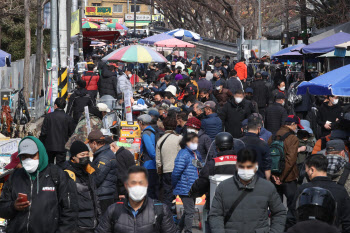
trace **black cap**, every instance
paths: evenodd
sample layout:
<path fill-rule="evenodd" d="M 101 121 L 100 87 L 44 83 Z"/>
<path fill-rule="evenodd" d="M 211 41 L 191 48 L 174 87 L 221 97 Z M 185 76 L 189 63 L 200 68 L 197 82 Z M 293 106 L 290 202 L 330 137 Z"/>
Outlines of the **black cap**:
<path fill-rule="evenodd" d="M 215 143 L 217 148 L 221 151 L 228 150 L 232 150 L 233 148 L 233 138 L 231 134 L 227 132 L 222 132 L 218 134 L 217 134 L 215 138 Z"/>
<path fill-rule="evenodd" d="M 345 150 L 345 145 L 343 141 L 344 140 L 337 139 L 333 139 L 335 140 L 328 141 L 326 145 L 326 151 L 329 152 L 337 151 L 338 152 Z"/>
<path fill-rule="evenodd" d="M 71 146 L 70 149 L 70 153 L 72 158 L 73 157 L 82 152 L 89 152 L 89 149 L 84 142 L 80 141 L 74 141 Z"/>
<path fill-rule="evenodd" d="M 275 98 L 276 100 L 281 99 L 285 99 L 285 95 L 283 93 L 279 92 L 278 92 Z"/>

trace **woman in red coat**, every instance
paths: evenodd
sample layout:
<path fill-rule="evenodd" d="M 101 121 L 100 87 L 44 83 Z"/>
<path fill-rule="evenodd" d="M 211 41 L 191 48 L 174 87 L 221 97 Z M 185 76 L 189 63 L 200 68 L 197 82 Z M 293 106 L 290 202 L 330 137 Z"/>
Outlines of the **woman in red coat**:
<path fill-rule="evenodd" d="M 98 90 L 98 86 L 97 84 L 100 78 L 98 74 L 93 72 L 94 67 L 95 67 L 94 63 L 90 62 L 88 62 L 87 65 L 88 71 L 82 77 L 82 81 L 83 79 L 86 83 L 86 88 L 91 98 L 94 102 L 95 104 L 97 95 Z"/>

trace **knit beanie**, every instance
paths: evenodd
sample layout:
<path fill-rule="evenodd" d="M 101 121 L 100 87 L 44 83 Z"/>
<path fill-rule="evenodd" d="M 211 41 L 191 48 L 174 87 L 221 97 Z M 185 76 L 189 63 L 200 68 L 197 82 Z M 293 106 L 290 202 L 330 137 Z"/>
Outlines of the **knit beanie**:
<path fill-rule="evenodd" d="M 74 142 L 73 142 L 70 148 L 70 153 L 72 158 L 73 157 L 82 152 L 86 152 L 87 151 L 88 153 L 89 149 L 87 146 L 87 145 L 80 141 L 76 141 Z"/>
<path fill-rule="evenodd" d="M 195 129 L 198 129 L 198 131 L 201 127 L 201 122 L 198 118 L 194 117 L 190 117 L 192 118 L 189 118 L 186 124 L 186 126 L 191 127 Z"/>

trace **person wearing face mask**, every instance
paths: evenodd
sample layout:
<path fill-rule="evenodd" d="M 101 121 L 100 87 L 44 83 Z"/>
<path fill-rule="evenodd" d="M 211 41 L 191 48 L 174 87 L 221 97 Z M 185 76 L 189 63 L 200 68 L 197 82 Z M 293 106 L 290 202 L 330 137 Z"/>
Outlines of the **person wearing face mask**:
<path fill-rule="evenodd" d="M 281 201 L 278 197 L 278 194 L 273 184 L 265 179 L 259 178 L 256 174 L 258 168 L 257 157 L 253 150 L 243 149 L 237 153 L 237 171 L 232 178 L 227 179 L 221 182 L 216 189 L 209 215 L 209 221 L 211 232 L 217 233 L 234 232 L 244 233 L 259 232 L 284 232 L 286 216 L 286 209 Z M 271 213 L 271 218 L 269 218 L 269 210 Z"/>
<path fill-rule="evenodd" d="M 255 113 L 258 113 L 259 111 L 257 102 L 253 99 L 254 95 L 254 92 L 252 88 L 250 87 L 249 87 L 245 89 L 245 95 L 244 93 L 245 99 L 248 103 L 250 102 L 252 107 L 252 111 Z"/>
<path fill-rule="evenodd" d="M 284 123 L 284 121 L 288 115 L 287 111 L 284 107 L 285 101 L 286 101 L 285 96 L 283 93 L 278 93 L 276 97 L 276 98 L 275 102 L 267 107 L 265 113 L 265 125 L 266 129 L 272 133 L 274 135 L 281 127 Z"/>
<path fill-rule="evenodd" d="M 152 199 L 147 196 L 147 190 L 149 185 L 148 180 L 148 172 L 144 167 L 138 166 L 131 166 L 127 173 L 127 179 L 124 184 L 128 192 L 127 196 L 123 201 L 115 203 L 109 207 L 105 214 L 100 219 L 100 221 L 94 233 L 105 233 L 109 232 L 118 233 L 176 233 L 176 227 L 171 213 L 167 206 L 157 201 Z"/>
<path fill-rule="evenodd" d="M 212 101 L 208 101 L 204 103 L 205 104 L 201 107 L 204 111 L 206 116 L 205 118 L 201 120 L 201 127 L 205 132 L 211 139 L 212 140 L 214 140 L 217 134 L 223 131 L 222 128 L 222 122 L 220 118 L 216 112 L 216 103 Z"/>
<path fill-rule="evenodd" d="M 317 122 L 318 124 L 321 128 L 321 137 L 328 135 L 329 135 L 332 129 L 332 123 L 334 124 L 341 117 L 342 109 L 339 103 L 339 97 L 335 96 L 328 96 L 326 100 L 318 109 L 318 113 Z"/>
<path fill-rule="evenodd" d="M 204 119 L 205 116 L 204 113 L 203 109 L 204 103 L 197 101 L 193 106 L 193 108 L 192 115 L 198 119 L 200 120 Z"/>
<path fill-rule="evenodd" d="M 229 74 L 229 78 L 230 77 L 226 82 L 226 87 L 232 92 L 230 93 L 234 93 L 238 90 L 243 90 L 243 86 L 241 81 L 240 80 L 237 76 L 237 71 L 233 70 L 231 70 Z"/>
<path fill-rule="evenodd" d="M 159 85 L 155 85 L 155 86 L 151 88 L 154 92 L 164 92 L 167 87 L 167 85 L 164 80 L 164 77 L 159 80 L 160 81 Z"/>
<path fill-rule="evenodd" d="M 343 232 L 350 232 L 350 199 L 348 194 L 346 190 L 343 185 L 338 184 L 330 179 L 327 175 L 328 161 L 326 156 L 319 154 L 308 156 L 305 161 L 305 170 L 310 181 L 310 182 L 302 184 L 296 191 L 292 205 L 289 209 L 290 209 L 290 213 L 288 213 L 287 228 L 293 226 L 296 222 L 296 210 L 297 202 L 298 198 L 303 191 L 304 190 L 311 187 L 319 187 L 327 190 L 331 192 L 337 204 L 337 211 L 335 214 L 335 218 L 336 220 L 334 225 L 338 227 Z"/>
<path fill-rule="evenodd" d="M 290 114 L 284 121 L 284 125 L 278 130 L 274 137 L 271 137 L 268 143 L 271 145 L 273 141 L 278 140 L 283 140 L 284 158 L 285 162 L 283 170 L 279 173 L 272 173 L 272 180 L 275 184 L 278 192 L 283 201 L 283 195 L 285 195 L 287 199 L 287 205 L 290 210 L 297 187 L 297 181 L 299 174 L 297 165 L 297 161 L 299 145 L 299 140 L 296 135 L 297 129 L 304 129 L 300 123 L 300 119 L 296 116 Z"/>
<path fill-rule="evenodd" d="M 212 86 L 215 87 L 220 86 L 221 83 L 224 87 L 226 84 L 225 82 L 222 78 L 221 80 L 221 75 L 219 71 L 217 70 L 213 72 Z"/>
<path fill-rule="evenodd" d="M 91 175 L 95 170 L 90 164 L 89 151 L 88 147 L 83 142 L 79 141 L 75 141 L 72 145 L 70 149 L 71 159 L 65 163 L 64 170 L 75 183 L 76 185 L 78 200 L 78 221 L 77 228 L 72 232 L 77 233 L 93 233 L 95 228 L 97 225 L 99 217 L 101 213 L 97 196 L 96 190 L 96 186 L 94 180 Z"/>
<path fill-rule="evenodd" d="M 192 227 L 193 219 L 195 211 L 195 198 L 188 195 L 192 185 L 198 177 L 199 170 L 192 164 L 192 160 L 196 159 L 197 160 L 202 161 L 201 156 L 198 151 L 198 138 L 197 134 L 193 133 L 187 133 L 183 138 L 180 143 L 181 149 L 176 157 L 175 162 L 174 169 L 172 173 L 172 185 L 174 188 L 173 195 L 179 195 L 183 203 L 184 208 L 184 212 L 178 225 L 178 232 L 182 232 L 182 230 L 187 233 L 192 233 Z"/>
<path fill-rule="evenodd" d="M 203 103 L 207 102 L 208 101 L 212 101 L 216 103 L 217 105 L 217 101 L 213 94 L 209 90 L 205 89 L 200 89 L 199 94 L 199 100 Z"/>
<path fill-rule="evenodd" d="M 246 60 L 245 58 L 241 58 L 240 62 L 239 62 L 235 65 L 234 69 L 237 73 L 237 75 L 242 82 L 243 83 L 245 83 L 247 78 L 247 69 Z"/>
<path fill-rule="evenodd" d="M 234 98 L 233 98 L 226 103 L 223 107 L 220 113 L 220 117 L 224 125 L 225 129 L 225 131 L 230 133 L 234 138 L 239 138 L 242 136 L 241 127 L 241 122 L 245 119 L 246 119 L 253 113 L 252 108 L 253 110 L 251 103 L 244 100 L 244 94 L 242 90 L 238 90 L 234 95 Z"/>
<path fill-rule="evenodd" d="M 276 88 L 271 92 L 270 99 L 270 104 L 272 104 L 276 98 L 277 94 L 280 93 L 284 94 L 286 97 L 287 95 L 285 82 L 281 80 L 279 80 L 276 84 Z"/>
<path fill-rule="evenodd" d="M 112 203 L 113 204 L 115 198 L 117 183 L 117 170 L 116 159 L 114 153 L 110 150 L 110 146 L 105 142 L 105 138 L 100 130 L 93 130 L 88 136 L 88 140 L 87 142 L 91 150 L 94 154 L 93 159 L 91 165 L 96 171 L 91 175 L 94 179 L 96 185 L 98 198 L 99 198 L 101 209 L 102 215 Z"/>
<path fill-rule="evenodd" d="M 129 78 L 129 75 L 132 75 L 131 71 L 127 70 L 122 75 L 118 76 L 117 83 L 117 87 L 118 99 L 121 99 L 122 97 L 122 93 L 124 93 L 128 92 L 133 93 L 133 90 L 132 85 Z"/>
<path fill-rule="evenodd" d="M 44 145 L 36 137 L 30 136 L 22 139 L 18 148 L 18 156 L 21 161 L 23 168 L 16 169 L 5 184 L 0 199 L 0 218 L 8 219 L 8 224 L 6 232 L 10 233 L 21 232 L 50 233 L 65 232 L 70 232 L 76 228 L 76 223 L 78 215 L 77 196 L 75 184 L 62 169 L 55 165 L 48 163 L 48 157 Z M 27 195 L 27 200 L 24 200 L 19 194 Z"/>
<path fill-rule="evenodd" d="M 218 102 L 220 107 L 222 107 L 229 99 L 233 97 L 233 95 L 229 89 L 225 88 L 224 89 L 224 84 L 221 82 L 219 86 L 216 86 L 215 90 L 213 91 L 213 95 L 214 95 Z"/>

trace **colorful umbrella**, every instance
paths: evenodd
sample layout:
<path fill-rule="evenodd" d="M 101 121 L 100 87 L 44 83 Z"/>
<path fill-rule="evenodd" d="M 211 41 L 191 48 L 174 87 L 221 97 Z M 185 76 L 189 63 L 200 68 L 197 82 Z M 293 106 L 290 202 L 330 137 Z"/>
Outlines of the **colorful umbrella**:
<path fill-rule="evenodd" d="M 82 28 L 85 29 L 91 29 L 89 28 L 96 29 L 100 29 L 100 25 L 96 24 L 97 23 L 87 22 L 83 22 L 82 24 Z"/>
<path fill-rule="evenodd" d="M 177 29 L 167 32 L 167 34 L 172 36 L 178 39 L 183 39 L 185 37 L 192 39 L 194 41 L 202 40 L 202 39 L 199 34 L 195 33 L 194 32 L 183 29 Z"/>
<path fill-rule="evenodd" d="M 157 62 L 160 63 L 167 62 L 167 60 L 164 56 L 152 49 L 152 48 L 139 45 L 132 45 L 130 46 L 124 47 L 117 50 L 106 56 L 101 60 L 106 61 L 121 61 L 126 62 L 145 63 Z"/>
<path fill-rule="evenodd" d="M 186 48 L 184 47 L 192 48 L 197 47 L 193 44 L 191 44 L 187 42 L 174 38 L 171 38 L 173 39 L 169 39 L 160 41 L 154 43 L 155 46 L 162 47 L 177 47 Z"/>
<path fill-rule="evenodd" d="M 122 24 L 120 24 L 116 22 L 112 23 L 107 24 L 107 27 L 119 30 L 128 30 L 128 28 Z"/>

